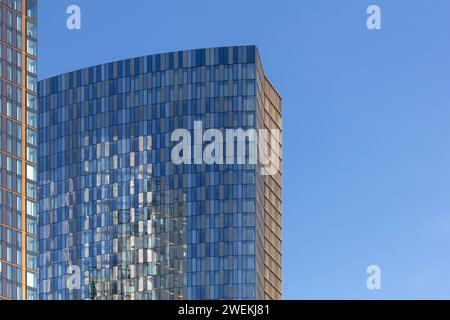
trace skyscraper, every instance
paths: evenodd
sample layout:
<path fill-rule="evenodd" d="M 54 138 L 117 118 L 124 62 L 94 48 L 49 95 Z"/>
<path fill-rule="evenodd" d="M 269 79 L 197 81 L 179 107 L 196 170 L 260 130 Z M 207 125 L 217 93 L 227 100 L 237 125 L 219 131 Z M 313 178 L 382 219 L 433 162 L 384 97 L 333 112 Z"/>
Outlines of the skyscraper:
<path fill-rule="evenodd" d="M 200 161 L 177 163 L 173 161 L 174 133 L 180 128 L 196 134 L 196 124 L 200 123 L 204 130 L 281 130 L 281 99 L 265 75 L 256 46 L 239 46 L 185 51 L 146 56 L 96 66 L 50 78 L 39 83 L 39 180 L 40 188 L 39 211 L 39 298 L 44 299 L 281 299 L 281 135 L 265 136 L 262 145 L 270 146 L 271 162 L 277 162 L 271 174 L 262 174 L 262 164 L 231 162 L 218 162 L 210 164 Z M 193 146 L 193 156 L 205 145 L 201 143 Z M 248 147 L 253 139 L 244 137 L 244 146 Z"/>
<path fill-rule="evenodd" d="M 0 7 L 0 108 L 1 112 L 0 119 L 1 138 L 0 143 L 0 164 L 1 170 L 0 181 L 0 300 L 21 299 L 37 299 L 37 291 L 37 184 L 37 80 L 36 76 L 37 0 L 0 0 Z"/>

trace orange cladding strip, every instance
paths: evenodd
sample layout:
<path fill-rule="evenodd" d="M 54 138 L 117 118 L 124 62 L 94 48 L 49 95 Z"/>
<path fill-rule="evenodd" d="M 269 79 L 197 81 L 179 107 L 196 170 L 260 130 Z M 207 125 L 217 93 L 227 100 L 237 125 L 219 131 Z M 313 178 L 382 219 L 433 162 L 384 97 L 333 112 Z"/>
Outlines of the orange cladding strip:
<path fill-rule="evenodd" d="M 26 21 L 27 5 L 26 0 L 22 0 L 22 108 L 23 112 L 22 121 L 22 300 L 26 300 L 27 296 L 27 274 L 26 270 L 27 264 L 27 240 L 26 236 L 27 224 L 26 190 L 26 179 L 27 175 L 26 168 L 26 140 L 27 112 L 27 98 L 26 94 L 27 80 L 27 61 L 26 57 L 27 45 L 27 19 Z"/>

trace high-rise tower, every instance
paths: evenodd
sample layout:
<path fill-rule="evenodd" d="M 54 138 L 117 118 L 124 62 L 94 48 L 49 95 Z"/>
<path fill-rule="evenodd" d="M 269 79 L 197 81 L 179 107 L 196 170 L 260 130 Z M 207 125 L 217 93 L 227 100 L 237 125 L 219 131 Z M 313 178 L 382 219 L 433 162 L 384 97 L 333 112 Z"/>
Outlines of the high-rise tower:
<path fill-rule="evenodd" d="M 180 128 L 194 133 L 196 124 L 200 123 L 204 131 L 214 129 L 221 132 L 232 129 L 244 132 L 269 129 L 281 132 L 281 99 L 264 74 L 256 46 L 240 46 L 174 52 L 124 60 L 88 68 L 54 77 L 39 83 L 40 110 L 39 171 L 40 194 L 39 227 L 39 295 L 41 299 L 281 299 L 281 134 L 268 135 L 261 144 L 272 148 L 270 162 L 276 164 L 270 174 L 262 174 L 262 164 L 229 163 L 230 153 L 224 163 L 206 164 L 202 159 L 180 164 L 173 161 L 173 133 Z M 249 146 L 253 140 L 244 135 L 243 144 Z M 194 150 L 204 146 L 201 142 Z"/>
<path fill-rule="evenodd" d="M 36 66 L 37 34 L 37 0 L 0 0 L 0 7 L 0 111 L 0 127 L 1 131 L 0 148 L 0 266 L 0 299 L 37 299 L 37 186 L 37 70 Z"/>

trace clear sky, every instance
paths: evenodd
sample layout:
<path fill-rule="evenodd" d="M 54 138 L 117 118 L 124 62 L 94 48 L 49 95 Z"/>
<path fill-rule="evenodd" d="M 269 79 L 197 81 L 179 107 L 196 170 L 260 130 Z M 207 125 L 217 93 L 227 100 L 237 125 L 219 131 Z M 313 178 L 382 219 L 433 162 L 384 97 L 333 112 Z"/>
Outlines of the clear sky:
<path fill-rule="evenodd" d="M 286 299 L 340 298 L 345 299 L 450 298 L 450 1 L 446 0 L 276 0 L 178 0 L 162 1 L 146 0 L 110 1 L 104 0 L 39 0 L 39 70 L 41 79 L 79 68 L 131 57 L 185 49 L 246 44 L 256 44 L 259 48 L 267 75 L 284 98 L 283 269 L 283 292 Z M 70 32 L 66 27 L 66 7 L 71 4 L 80 5 L 82 12 L 82 30 Z M 366 10 L 369 4 L 378 4 L 382 11 L 382 31 L 369 31 L 366 27 Z M 366 286 L 366 268 L 374 263 L 382 269 L 382 290 L 370 292 Z"/>

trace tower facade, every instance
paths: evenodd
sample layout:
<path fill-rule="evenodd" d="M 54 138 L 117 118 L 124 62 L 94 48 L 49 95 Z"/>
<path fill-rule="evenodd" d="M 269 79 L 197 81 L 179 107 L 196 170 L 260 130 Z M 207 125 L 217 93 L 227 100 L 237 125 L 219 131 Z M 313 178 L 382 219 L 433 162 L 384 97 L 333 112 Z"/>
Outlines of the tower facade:
<path fill-rule="evenodd" d="M 47 299 L 281 299 L 281 99 L 264 74 L 256 46 L 238 46 L 167 53 L 129 59 L 83 69 L 39 82 L 39 180 L 40 188 L 39 211 L 39 298 Z M 199 123 L 203 133 L 209 130 L 276 130 L 279 134 L 265 136 L 261 141 L 272 154 L 268 162 L 276 164 L 270 174 L 261 169 L 261 164 L 227 160 L 208 163 L 202 157 L 180 163 L 174 160 L 174 149 L 179 141 L 174 141 L 174 133 L 181 129 L 192 133 L 192 148 L 181 153 L 181 157 L 202 155 L 206 142 L 197 140 Z M 243 136 L 244 147 L 250 145 L 253 139 Z M 248 159 L 251 155 L 250 151 L 242 157 Z"/>
<path fill-rule="evenodd" d="M 1 132 L 0 149 L 0 300 L 33 300 L 37 298 L 37 159 L 37 64 L 36 60 L 37 54 L 37 0 L 0 0 L 0 128 Z"/>

